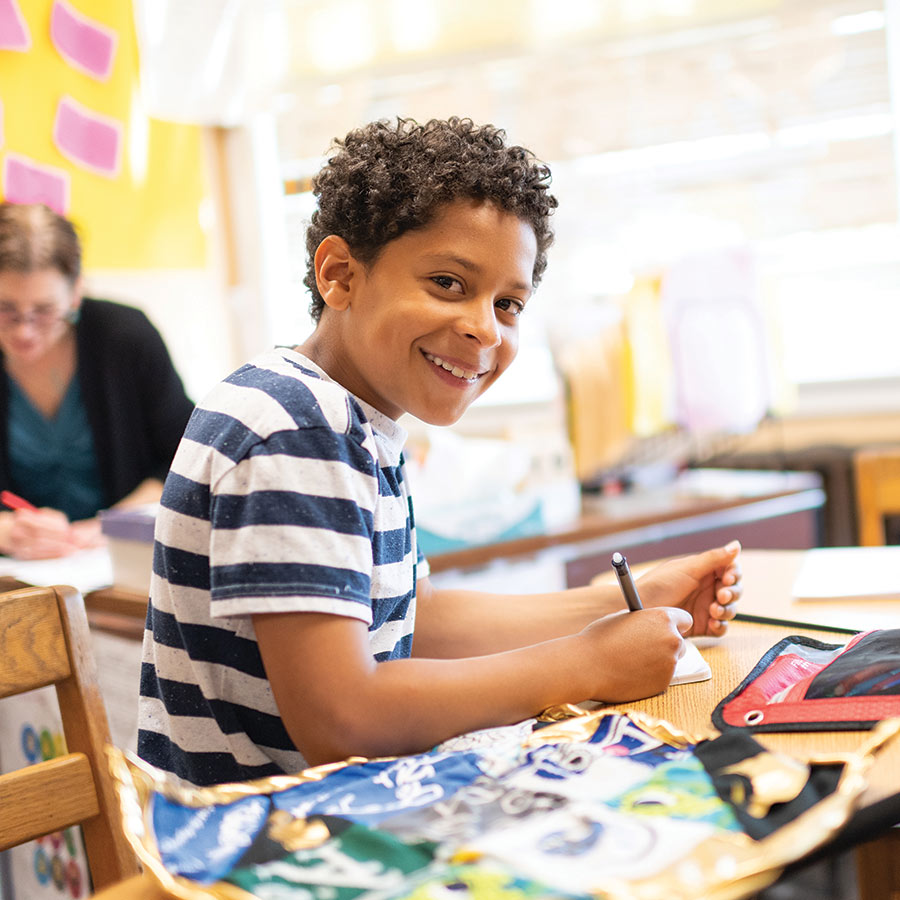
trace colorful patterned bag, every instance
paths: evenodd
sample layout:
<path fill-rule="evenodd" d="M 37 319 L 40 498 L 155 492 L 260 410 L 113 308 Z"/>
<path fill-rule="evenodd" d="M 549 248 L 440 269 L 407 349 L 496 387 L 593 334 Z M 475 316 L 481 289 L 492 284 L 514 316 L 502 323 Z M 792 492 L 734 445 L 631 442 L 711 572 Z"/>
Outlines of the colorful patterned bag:
<path fill-rule="evenodd" d="M 193 789 L 116 750 L 109 750 L 128 834 L 145 867 L 173 894 L 185 898 L 283 900 L 467 900 L 594 897 L 627 900 L 746 897 L 775 880 L 783 867 L 828 842 L 849 818 L 865 785 L 864 774 L 876 750 L 900 729 L 900 719 L 886 722 L 870 733 L 859 752 L 822 766 L 767 752 L 744 730 L 706 740 L 696 740 L 651 717 L 562 707 L 548 715 L 560 721 L 539 721 L 464 735 L 417 756 L 347 762 L 252 782 Z"/>

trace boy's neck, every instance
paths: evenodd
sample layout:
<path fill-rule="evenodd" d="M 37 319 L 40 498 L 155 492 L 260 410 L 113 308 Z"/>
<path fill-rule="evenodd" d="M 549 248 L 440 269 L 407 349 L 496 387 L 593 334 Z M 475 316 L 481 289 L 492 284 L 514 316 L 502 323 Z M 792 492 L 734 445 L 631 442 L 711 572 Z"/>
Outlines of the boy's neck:
<path fill-rule="evenodd" d="M 345 357 L 341 351 L 342 339 L 337 330 L 340 323 L 328 321 L 326 317 L 330 311 L 326 308 L 315 330 L 302 343 L 295 346 L 296 351 L 314 363 L 331 379 L 356 396 L 358 392 L 354 390 L 352 377 L 348 375 Z"/>
<path fill-rule="evenodd" d="M 293 346 L 295 350 L 313 362 L 329 375 L 332 379 L 341 383 L 337 376 L 339 367 L 328 363 L 334 359 L 334 354 L 329 350 L 329 346 L 332 342 L 328 340 L 327 335 L 322 331 L 321 322 L 307 339 L 300 344 Z"/>

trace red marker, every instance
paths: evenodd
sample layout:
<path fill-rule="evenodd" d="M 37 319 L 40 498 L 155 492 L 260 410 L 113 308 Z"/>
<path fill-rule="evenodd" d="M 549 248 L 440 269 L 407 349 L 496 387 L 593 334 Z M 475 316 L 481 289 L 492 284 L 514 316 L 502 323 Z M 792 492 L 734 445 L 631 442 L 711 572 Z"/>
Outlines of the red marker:
<path fill-rule="evenodd" d="M 12 492 L 7 490 L 0 491 L 0 503 L 9 508 L 15 510 L 22 510 L 37 511 L 37 507 L 28 501 Z"/>

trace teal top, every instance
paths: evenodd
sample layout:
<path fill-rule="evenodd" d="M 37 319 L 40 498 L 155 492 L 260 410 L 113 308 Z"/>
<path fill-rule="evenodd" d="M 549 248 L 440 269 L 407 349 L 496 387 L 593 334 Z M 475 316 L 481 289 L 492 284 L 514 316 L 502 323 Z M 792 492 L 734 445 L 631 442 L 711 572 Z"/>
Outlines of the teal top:
<path fill-rule="evenodd" d="M 92 432 L 89 425 L 78 378 L 73 376 L 57 414 L 49 420 L 37 409 L 15 381 L 7 375 L 9 391 L 9 416 L 8 420 L 9 462 L 12 490 L 36 506 L 60 509 L 73 521 L 93 517 L 104 505 L 104 494 L 97 462 Z"/>

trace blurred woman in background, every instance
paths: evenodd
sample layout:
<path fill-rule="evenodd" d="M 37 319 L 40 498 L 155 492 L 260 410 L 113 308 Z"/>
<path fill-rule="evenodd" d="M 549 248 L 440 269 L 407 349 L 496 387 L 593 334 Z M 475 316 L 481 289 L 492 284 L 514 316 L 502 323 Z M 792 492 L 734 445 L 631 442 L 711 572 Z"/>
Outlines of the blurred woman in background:
<path fill-rule="evenodd" d="M 71 222 L 44 206 L 0 203 L 0 352 L 5 376 L 0 379 L 0 490 L 11 492 L 0 515 L 0 552 L 23 559 L 56 557 L 103 542 L 96 513 L 104 508 L 157 502 L 163 481 L 192 408 L 160 334 L 139 309 L 82 296 L 81 245 Z"/>

